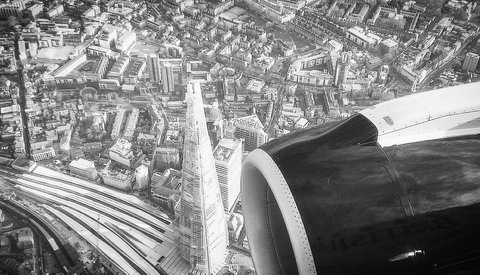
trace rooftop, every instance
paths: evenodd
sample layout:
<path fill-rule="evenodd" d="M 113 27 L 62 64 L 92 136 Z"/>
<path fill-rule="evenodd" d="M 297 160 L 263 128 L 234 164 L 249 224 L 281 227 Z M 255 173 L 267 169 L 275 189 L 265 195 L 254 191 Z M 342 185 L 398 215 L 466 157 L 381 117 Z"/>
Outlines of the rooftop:
<path fill-rule="evenodd" d="M 312 70 L 308 71 L 297 71 L 293 73 L 294 75 L 308 77 L 333 77 L 332 75 L 318 70 Z"/>
<path fill-rule="evenodd" d="M 332 39 L 332 41 L 331 39 L 328 43 L 333 46 L 333 47 L 338 48 L 343 46 L 343 44 L 341 44 L 341 43 L 337 41 Z"/>
<path fill-rule="evenodd" d="M 102 176 L 105 176 L 118 179 L 123 181 L 126 180 L 132 180 L 133 178 L 133 176 L 129 170 L 119 169 L 112 170 L 108 169 L 102 169 L 101 172 Z"/>
<path fill-rule="evenodd" d="M 137 76 L 145 63 L 145 59 L 143 58 L 132 58 L 125 72 L 125 76 L 130 77 L 132 77 Z"/>
<path fill-rule="evenodd" d="M 152 177 L 152 192 L 161 196 L 165 197 L 169 197 L 180 192 L 180 189 L 182 180 L 182 172 L 171 168 L 165 170 L 163 174 L 155 173 Z"/>
<path fill-rule="evenodd" d="M 51 47 L 43 48 L 39 49 L 36 58 L 41 59 L 51 59 L 68 60 L 70 54 L 74 51 L 75 47 L 73 46 L 62 46 L 58 47 Z"/>
<path fill-rule="evenodd" d="M 397 45 L 398 45 L 398 43 L 389 38 L 390 39 L 386 39 L 381 42 L 383 44 L 387 46 L 388 47 L 393 47 Z"/>
<path fill-rule="evenodd" d="M 131 143 L 124 139 L 119 138 L 116 142 L 109 150 L 119 154 L 120 155 L 125 156 L 130 154 L 131 152 Z"/>
<path fill-rule="evenodd" d="M 263 125 L 256 114 L 254 114 L 249 116 L 238 118 L 234 118 L 233 121 L 235 124 L 236 125 L 241 125 L 256 129 L 257 130 L 263 129 Z"/>
<path fill-rule="evenodd" d="M 90 168 L 95 168 L 94 162 L 86 159 L 79 158 L 78 160 L 73 160 L 69 165 L 70 167 L 74 167 L 78 169 L 85 170 L 89 169 Z"/>
<path fill-rule="evenodd" d="M 180 150 L 178 148 L 168 147 L 158 147 L 154 150 L 156 150 L 156 152 L 163 152 L 176 153 Z"/>
<path fill-rule="evenodd" d="M 229 161 L 231 157 L 233 152 L 240 146 L 241 146 L 241 140 L 237 139 L 233 139 L 226 138 L 222 139 L 221 139 L 213 153 L 214 157 L 216 160 L 225 161 Z"/>
<path fill-rule="evenodd" d="M 114 65 L 111 69 L 109 75 L 115 73 L 120 73 L 123 69 L 124 71 L 125 67 L 129 61 L 129 57 L 127 56 L 122 56 L 118 58 Z"/>
<path fill-rule="evenodd" d="M 349 32 L 361 39 L 370 43 L 375 43 L 375 39 L 366 35 L 364 32 L 364 30 L 359 27 L 354 27 L 347 30 L 349 31 Z"/>

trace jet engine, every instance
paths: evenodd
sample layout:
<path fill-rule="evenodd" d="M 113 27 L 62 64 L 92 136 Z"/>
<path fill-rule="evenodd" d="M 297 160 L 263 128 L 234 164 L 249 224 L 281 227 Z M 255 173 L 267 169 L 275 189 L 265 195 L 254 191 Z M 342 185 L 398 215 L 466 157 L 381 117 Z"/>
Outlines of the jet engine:
<path fill-rule="evenodd" d="M 262 275 L 295 274 L 444 274 L 478 272 L 480 266 L 480 82 L 415 94 L 385 102 L 368 108 L 341 122 L 316 126 L 296 131 L 269 142 L 251 152 L 244 162 L 241 177 L 242 207 L 249 244 L 257 273 Z"/>

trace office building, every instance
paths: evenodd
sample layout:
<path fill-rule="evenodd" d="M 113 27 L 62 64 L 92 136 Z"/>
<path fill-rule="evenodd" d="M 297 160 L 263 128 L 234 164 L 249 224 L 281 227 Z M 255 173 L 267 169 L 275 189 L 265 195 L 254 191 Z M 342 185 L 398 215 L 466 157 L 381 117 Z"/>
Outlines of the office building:
<path fill-rule="evenodd" d="M 136 84 L 141 79 L 145 79 L 143 75 L 144 75 L 144 71 L 146 66 L 146 62 L 144 58 L 132 57 L 128 66 L 124 73 L 124 82 L 130 84 Z"/>
<path fill-rule="evenodd" d="M 118 79 L 101 79 L 99 82 L 99 86 L 100 90 L 107 90 L 118 91 L 118 90 L 120 87 L 120 83 Z"/>
<path fill-rule="evenodd" d="M 3 234 L 3 223 L 5 220 L 5 216 L 3 212 L 4 211 L 0 209 L 0 234 Z"/>
<path fill-rule="evenodd" d="M 161 80 L 161 73 L 159 60 L 157 55 L 156 54 L 152 54 L 147 57 L 147 65 L 149 77 L 151 82 L 159 83 Z"/>
<path fill-rule="evenodd" d="M 469 72 L 473 72 L 476 70 L 479 60 L 479 55 L 469 52 L 471 53 L 467 53 L 467 54 L 462 67 L 462 70 Z"/>
<path fill-rule="evenodd" d="M 369 50 L 373 48 L 376 44 L 377 40 L 376 41 L 376 36 L 371 34 L 366 34 L 366 32 L 361 28 L 356 26 L 347 30 L 346 34 L 346 38 L 359 45 Z"/>
<path fill-rule="evenodd" d="M 165 63 L 161 68 L 162 79 L 163 87 L 163 92 L 165 93 L 169 93 L 174 91 L 174 79 L 173 68 L 171 64 L 167 63 Z"/>
<path fill-rule="evenodd" d="M 337 61 L 334 77 L 334 85 L 339 86 L 343 84 L 347 84 L 347 79 L 350 68 L 351 52 L 342 52 L 341 57 Z"/>
<path fill-rule="evenodd" d="M 103 56 L 98 60 L 94 61 L 92 66 L 90 70 L 84 72 L 84 79 L 88 82 L 97 82 L 101 80 L 105 75 L 107 70 L 108 64 L 109 61 L 107 57 Z"/>
<path fill-rule="evenodd" d="M 395 41 L 389 38 L 382 41 L 379 46 L 380 51 L 382 54 L 395 53 L 398 49 L 398 43 Z"/>
<path fill-rule="evenodd" d="M 133 184 L 134 179 L 130 171 L 126 170 L 116 170 L 102 169 L 99 174 L 102 179 L 104 184 L 116 188 L 126 191 L 128 191 L 132 190 Z"/>
<path fill-rule="evenodd" d="M 110 159 L 124 165 L 128 167 L 131 167 L 133 163 L 133 157 L 134 159 L 133 153 L 131 149 L 131 143 L 126 140 L 122 139 L 118 139 L 114 145 L 109 149 L 109 155 Z"/>
<path fill-rule="evenodd" d="M 242 230 L 244 227 L 244 219 L 242 214 L 236 213 L 229 213 L 228 216 L 228 221 L 227 221 L 229 233 L 229 237 L 231 241 L 237 242 L 240 236 L 241 236 Z"/>
<path fill-rule="evenodd" d="M 135 169 L 135 176 L 136 182 L 135 189 L 139 190 L 143 190 L 147 188 L 148 187 L 149 179 L 149 169 L 147 165 L 143 164 L 140 165 L 140 166 Z"/>
<path fill-rule="evenodd" d="M 125 31 L 124 33 L 119 36 L 116 42 L 115 46 L 118 51 L 123 52 L 127 50 L 132 47 L 132 46 L 135 42 L 137 38 L 136 35 L 136 33 L 132 31 Z"/>
<path fill-rule="evenodd" d="M 116 115 L 111 135 L 112 140 L 115 140 L 119 138 L 120 136 L 121 130 L 123 126 L 123 123 L 125 115 L 125 108 L 124 110 L 123 108 L 118 110 Z"/>
<path fill-rule="evenodd" d="M 127 121 L 127 123 L 125 127 L 123 138 L 129 141 L 130 141 L 133 139 L 138 119 L 139 114 L 139 110 L 140 109 L 134 108 L 131 113 Z"/>
<path fill-rule="evenodd" d="M 31 19 L 33 19 L 37 17 L 37 16 L 43 12 L 44 4 L 40 2 L 41 3 L 36 3 L 31 6 L 32 7 L 27 8 L 27 12 L 29 15 Z"/>
<path fill-rule="evenodd" d="M 344 45 L 341 43 L 333 39 L 329 41 L 326 46 L 329 51 L 334 53 L 338 53 L 342 51 Z"/>
<path fill-rule="evenodd" d="M 30 56 L 33 57 L 37 56 L 38 52 L 38 44 L 35 42 L 30 42 L 28 43 L 29 47 L 28 45 L 29 48 Z"/>
<path fill-rule="evenodd" d="M 380 70 L 379 73 L 378 78 L 378 82 L 381 84 L 385 85 L 387 83 L 389 71 L 389 66 L 387 65 L 383 65 Z"/>
<path fill-rule="evenodd" d="M 14 17 L 18 17 L 18 18 L 22 17 L 25 6 L 17 6 L 6 4 L 0 4 L 0 18 L 6 19 L 12 16 Z"/>
<path fill-rule="evenodd" d="M 230 211 L 240 193 L 240 177 L 243 148 L 241 139 L 231 139 L 225 138 L 220 140 L 214 151 L 215 166 L 217 174 L 223 205 L 225 212 Z"/>
<path fill-rule="evenodd" d="M 52 75 L 56 78 L 60 77 L 64 77 L 71 73 L 72 71 L 83 63 L 87 61 L 87 54 L 83 53 L 65 63 L 62 67 L 58 68 Z"/>
<path fill-rule="evenodd" d="M 23 40 L 19 40 L 18 43 L 18 47 L 20 56 L 20 60 L 21 58 L 22 60 L 27 58 L 27 53 L 26 55 L 27 49 L 26 50 L 27 42 Z"/>
<path fill-rule="evenodd" d="M 187 108 L 182 181 L 182 188 L 180 206 L 178 216 L 179 220 L 180 242 L 179 246 L 182 257 L 189 262 L 193 270 L 207 274 L 215 274 L 222 268 L 228 240 L 228 233 L 226 220 L 211 147 L 207 129 L 199 82 L 194 83 L 187 85 Z"/>
<path fill-rule="evenodd" d="M 101 47 L 108 49 L 115 47 L 116 42 L 118 34 L 117 30 L 108 28 L 106 29 L 104 28 L 100 34 L 96 36 L 94 40 L 96 44 L 100 46 Z"/>
<path fill-rule="evenodd" d="M 106 78 L 110 79 L 114 79 L 119 81 L 121 83 L 123 82 L 125 70 L 126 70 L 130 62 L 130 57 L 127 55 L 121 55 L 115 62 L 113 66 L 108 73 Z"/>
<path fill-rule="evenodd" d="M 262 145 L 268 141 L 268 134 L 264 132 L 262 123 L 261 122 L 256 114 L 248 116 L 239 118 L 235 118 L 231 121 L 235 127 L 234 134 L 235 137 L 244 140 L 244 150 L 251 152 L 256 148 Z"/>
<path fill-rule="evenodd" d="M 223 117 L 222 112 L 218 108 L 218 104 L 214 104 L 211 108 L 206 108 L 205 111 L 208 133 L 213 147 L 217 146 L 217 145 L 219 141 L 223 136 L 224 125 L 223 124 Z"/>
<path fill-rule="evenodd" d="M 80 158 L 77 160 L 73 160 L 69 165 L 70 173 L 72 173 L 91 180 L 95 180 L 98 177 L 94 162 L 86 159 Z"/>
<path fill-rule="evenodd" d="M 64 7 L 61 3 L 55 6 L 47 12 L 47 18 L 52 18 L 63 13 L 64 11 Z"/>
<path fill-rule="evenodd" d="M 19 40 L 18 43 L 18 47 L 20 54 L 25 54 L 26 50 L 26 42 L 23 40 Z"/>
<path fill-rule="evenodd" d="M 39 161 L 49 159 L 55 157 L 56 154 L 54 148 L 52 147 L 47 147 L 47 148 L 36 150 L 32 150 L 31 155 L 32 159 L 35 161 Z"/>
<path fill-rule="evenodd" d="M 159 206 L 173 214 L 175 214 L 175 209 L 180 200 L 181 190 L 182 176 L 182 172 L 171 168 L 169 168 L 162 173 L 154 173 L 151 180 L 151 197 L 153 201 L 159 205 Z"/>
<path fill-rule="evenodd" d="M 155 165 L 154 170 L 158 170 L 163 171 L 168 168 L 175 168 L 175 167 L 179 168 L 180 166 L 180 153 L 178 148 L 168 147 L 158 147 L 155 149 L 154 156 L 154 161 Z"/>

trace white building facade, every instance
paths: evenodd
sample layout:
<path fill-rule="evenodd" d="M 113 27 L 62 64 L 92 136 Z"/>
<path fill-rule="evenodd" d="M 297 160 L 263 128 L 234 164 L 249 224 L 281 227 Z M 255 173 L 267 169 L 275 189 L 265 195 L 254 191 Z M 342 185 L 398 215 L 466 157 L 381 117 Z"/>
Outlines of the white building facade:
<path fill-rule="evenodd" d="M 231 209 L 240 193 L 240 180 L 242 156 L 243 151 L 242 148 L 242 141 L 239 139 L 231 139 L 225 138 L 220 140 L 214 151 L 215 165 L 224 209 L 226 212 Z"/>

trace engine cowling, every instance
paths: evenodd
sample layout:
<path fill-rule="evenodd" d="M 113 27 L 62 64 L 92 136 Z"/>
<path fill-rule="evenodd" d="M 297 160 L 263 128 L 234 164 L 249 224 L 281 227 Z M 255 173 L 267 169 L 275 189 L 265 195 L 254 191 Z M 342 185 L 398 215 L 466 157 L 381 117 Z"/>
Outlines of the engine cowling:
<path fill-rule="evenodd" d="M 313 127 L 295 132 L 272 141 L 253 151 L 244 162 L 242 172 L 242 203 L 246 230 L 257 274 L 402 274 L 477 270 L 480 253 L 480 173 L 480 85 L 476 83 L 417 94 L 382 103 L 367 109 L 342 122 Z"/>

